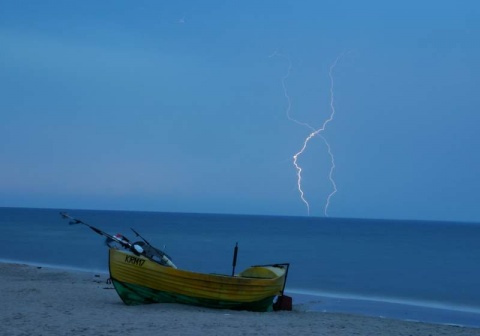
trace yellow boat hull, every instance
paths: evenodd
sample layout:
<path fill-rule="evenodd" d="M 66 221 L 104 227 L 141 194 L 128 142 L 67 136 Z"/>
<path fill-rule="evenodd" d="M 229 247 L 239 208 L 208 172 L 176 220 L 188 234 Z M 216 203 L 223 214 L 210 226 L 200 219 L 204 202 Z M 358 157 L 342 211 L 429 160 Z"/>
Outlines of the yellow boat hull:
<path fill-rule="evenodd" d="M 115 249 L 109 249 L 109 266 L 112 282 L 117 292 L 125 304 L 132 305 L 150 303 L 181 303 L 215 308 L 260 311 L 266 311 L 271 309 L 274 297 L 282 294 L 285 282 L 286 268 L 281 266 L 262 266 L 252 267 L 235 276 L 199 273 L 163 266 L 146 258 L 128 252 Z"/>

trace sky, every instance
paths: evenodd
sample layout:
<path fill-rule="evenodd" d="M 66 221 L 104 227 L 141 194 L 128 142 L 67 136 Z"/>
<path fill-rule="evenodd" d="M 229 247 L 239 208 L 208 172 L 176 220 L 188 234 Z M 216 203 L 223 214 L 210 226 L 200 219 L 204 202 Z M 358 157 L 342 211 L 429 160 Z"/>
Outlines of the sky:
<path fill-rule="evenodd" d="M 0 1 L 0 207 L 30 207 L 331 217 L 436 220 L 480 222 L 478 196 L 480 192 L 480 111 L 480 2 L 476 1 L 201 1 Z M 296 162 L 302 170 L 300 187 L 309 206 L 302 201 L 293 156 L 301 150 L 306 138 L 324 125 L 324 129 L 310 140 Z M 334 170 L 325 140 L 329 143 L 335 166 Z"/>

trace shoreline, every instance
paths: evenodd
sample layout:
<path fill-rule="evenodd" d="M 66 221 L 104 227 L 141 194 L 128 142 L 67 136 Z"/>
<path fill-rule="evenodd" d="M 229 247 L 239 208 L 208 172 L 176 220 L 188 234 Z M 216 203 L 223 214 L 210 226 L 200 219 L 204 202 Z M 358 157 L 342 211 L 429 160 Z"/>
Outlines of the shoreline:
<path fill-rule="evenodd" d="M 2 335 L 19 335 L 23 334 L 38 335 L 95 335 L 120 332 L 135 336 L 161 332 L 166 335 L 251 335 L 255 334 L 270 335 L 315 335 L 319 334 L 336 335 L 435 335 L 480 335 L 480 328 L 416 322 L 380 317 L 329 312 L 308 311 L 308 305 L 294 303 L 294 311 L 259 313 L 241 311 L 219 310 L 175 304 L 157 304 L 137 306 L 127 306 L 123 304 L 111 285 L 107 284 L 108 274 L 101 273 L 13 263 L 0 263 L 0 284 L 4 290 L 3 303 L 4 308 L 0 314 L 2 326 Z"/>
<path fill-rule="evenodd" d="M 386 299 L 337 293 L 307 291 L 299 289 L 287 289 L 285 293 L 293 298 L 293 305 L 299 310 L 307 312 L 336 313 L 356 315 L 378 318 L 387 318 L 397 320 L 415 322 L 422 322 L 443 325 L 447 325 L 463 327 L 480 328 L 480 309 L 427 302 L 392 299 Z M 14 264 L 74 273 L 80 273 L 97 274 L 108 279 L 108 269 L 88 269 L 63 265 L 4 259 L 0 259 L 0 264 Z"/>
<path fill-rule="evenodd" d="M 463 327 L 480 328 L 480 313 L 476 310 L 466 310 L 429 305 L 416 304 L 415 302 L 399 301 L 386 301 L 368 298 L 342 295 L 337 296 L 331 295 L 321 295 L 311 296 L 307 294 L 291 293 L 286 293 L 294 295 L 294 302 L 297 306 L 303 306 L 304 311 L 338 313 L 367 316 L 381 318 L 387 318 L 396 320 L 457 326 Z"/>

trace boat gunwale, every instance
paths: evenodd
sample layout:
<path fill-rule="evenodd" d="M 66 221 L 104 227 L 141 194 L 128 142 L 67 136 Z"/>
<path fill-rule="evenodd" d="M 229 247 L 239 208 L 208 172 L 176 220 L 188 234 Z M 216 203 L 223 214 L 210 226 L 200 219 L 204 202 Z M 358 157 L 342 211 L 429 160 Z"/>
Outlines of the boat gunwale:
<path fill-rule="evenodd" d="M 257 265 L 251 266 L 234 276 L 225 274 L 215 273 L 205 273 L 183 269 L 178 268 L 174 268 L 157 263 L 141 255 L 137 255 L 130 251 L 121 250 L 114 248 L 109 248 L 116 253 L 128 255 L 150 262 L 153 267 L 151 269 L 155 271 L 160 270 L 165 274 L 186 279 L 191 279 L 192 277 L 186 275 L 197 275 L 196 279 L 206 281 L 210 281 L 214 282 L 209 278 L 227 279 L 244 280 L 246 281 L 251 280 L 259 280 L 269 282 L 273 282 L 286 275 L 286 271 L 284 267 L 279 267 L 286 264 L 262 265 Z M 279 269 L 283 271 L 282 274 L 275 277 L 259 277 L 241 276 L 240 274 L 246 270 L 255 267 L 263 268 L 274 267 Z M 208 277 L 208 279 L 199 279 L 202 277 Z M 181 276 L 183 272 L 185 275 Z M 280 266 L 273 266 L 278 265 Z"/>

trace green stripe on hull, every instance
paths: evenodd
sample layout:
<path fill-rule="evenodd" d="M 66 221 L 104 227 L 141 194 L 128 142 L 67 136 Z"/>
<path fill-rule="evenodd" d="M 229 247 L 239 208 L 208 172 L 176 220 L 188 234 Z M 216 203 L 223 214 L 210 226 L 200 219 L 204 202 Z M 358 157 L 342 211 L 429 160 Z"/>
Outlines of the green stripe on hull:
<path fill-rule="evenodd" d="M 119 296 L 126 305 L 135 305 L 155 303 L 179 303 L 204 307 L 222 309 L 245 310 L 263 312 L 272 310 L 272 305 L 274 296 L 266 298 L 262 300 L 254 302 L 241 302 L 221 301 L 194 297 L 161 291 L 134 284 L 125 283 L 112 279 L 112 282 Z"/>

